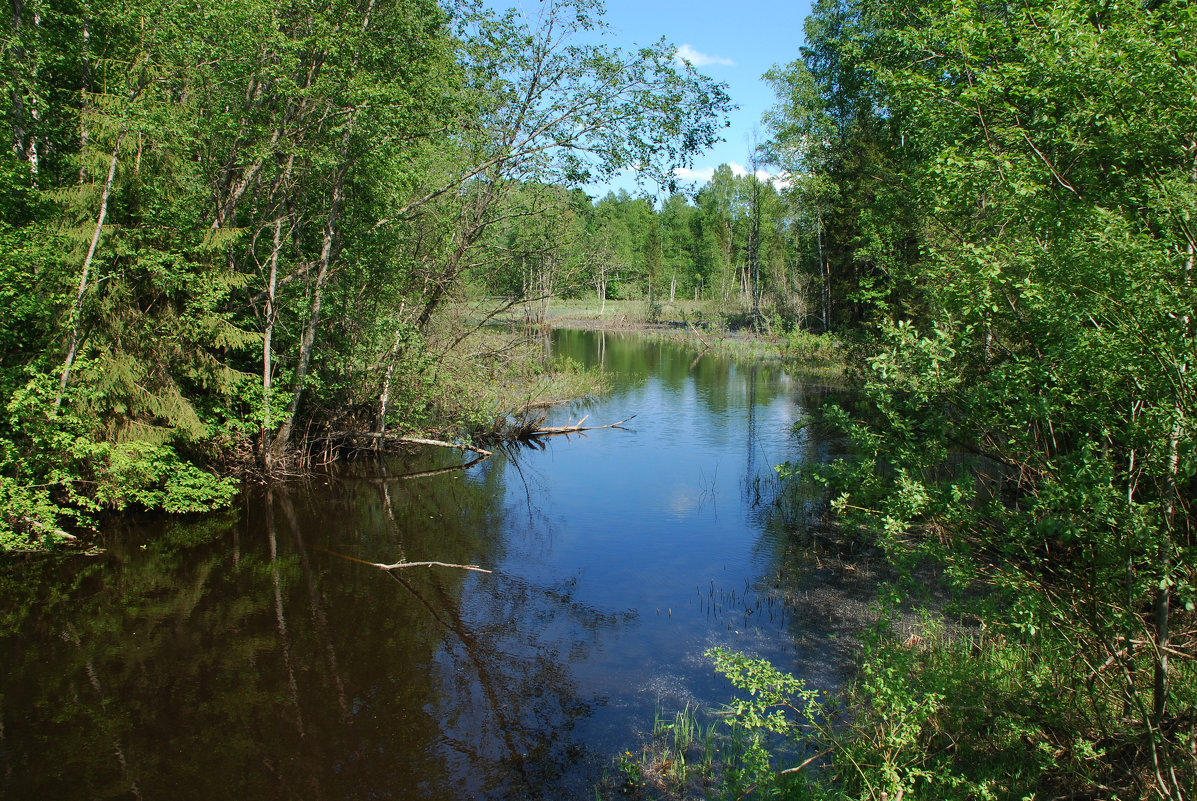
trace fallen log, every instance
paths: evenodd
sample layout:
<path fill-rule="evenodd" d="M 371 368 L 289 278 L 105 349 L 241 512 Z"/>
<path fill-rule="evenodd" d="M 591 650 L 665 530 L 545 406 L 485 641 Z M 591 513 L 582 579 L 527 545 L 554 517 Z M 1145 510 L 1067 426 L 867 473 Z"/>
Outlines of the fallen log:
<path fill-rule="evenodd" d="M 711 343 L 706 340 L 698 330 L 696 326 L 688 319 L 684 318 L 686 323 L 690 329 L 694 334 L 703 344 L 705 346 L 704 351 L 713 349 Z"/>
<path fill-rule="evenodd" d="M 583 426 L 589 415 L 576 422 L 561 426 L 541 426 L 529 433 L 529 437 L 540 437 L 583 432 L 604 429 L 621 428 L 623 424 L 635 418 L 636 414 L 617 422 L 605 425 Z"/>
<path fill-rule="evenodd" d="M 469 444 L 457 442 L 450 442 L 428 439 L 409 437 L 397 437 L 396 440 L 405 443 L 452 448 L 465 451 L 470 451 L 485 457 L 493 456 L 492 452 Z"/>
<path fill-rule="evenodd" d="M 493 455 L 491 451 L 480 448 L 476 446 L 460 442 L 450 442 L 431 439 L 401 436 L 383 433 L 369 432 L 338 431 L 330 433 L 329 438 L 336 437 L 343 439 L 364 439 L 373 440 L 383 443 L 411 444 L 441 447 L 473 452 L 483 457 L 489 457 Z"/>
<path fill-rule="evenodd" d="M 309 546 L 313 549 L 349 561 L 389 571 L 414 567 L 442 567 L 491 574 L 493 571 L 470 564 L 458 564 L 435 561 L 414 562 L 402 561 L 391 564 L 369 562 L 369 561 L 337 552 L 320 546 Z"/>
<path fill-rule="evenodd" d="M 458 569 L 489 574 L 492 574 L 491 570 L 485 569 L 475 565 L 445 563 L 437 561 L 428 561 L 426 562 L 399 562 L 389 565 L 381 563 L 369 563 L 370 565 L 387 571 L 415 567 L 440 567 Z"/>

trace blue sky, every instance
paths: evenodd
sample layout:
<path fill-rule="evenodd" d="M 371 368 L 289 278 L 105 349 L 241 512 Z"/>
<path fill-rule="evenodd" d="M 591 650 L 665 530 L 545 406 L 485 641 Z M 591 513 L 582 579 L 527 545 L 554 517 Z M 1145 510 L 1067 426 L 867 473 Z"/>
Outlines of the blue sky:
<path fill-rule="evenodd" d="M 730 117 L 731 126 L 724 131 L 725 140 L 696 160 L 693 176 L 686 176 L 700 185 L 719 164 L 727 163 L 743 169 L 748 163 L 751 135 L 760 125 L 761 114 L 774 103 L 773 93 L 760 76 L 774 64 L 785 64 L 797 59 L 803 40 L 803 24 L 811 8 L 808 0 L 606 0 L 606 21 L 614 35 L 613 42 L 624 49 L 655 42 L 662 38 L 679 47 L 700 72 L 727 84 L 731 100 L 740 107 Z M 485 0 L 492 7 L 522 6 L 532 15 L 539 0 Z M 612 184 L 635 192 L 634 180 L 627 177 Z M 608 186 L 588 186 L 589 194 L 605 194 Z"/>
<path fill-rule="evenodd" d="M 739 109 L 730 116 L 731 127 L 725 130 L 725 140 L 695 162 L 695 179 L 700 185 L 716 166 L 725 163 L 746 167 L 753 129 L 760 129 L 761 114 L 775 102 L 772 90 L 760 77 L 774 64 L 785 64 L 797 59 L 804 40 L 803 24 L 811 9 L 808 0 L 608 0 L 606 20 L 614 31 L 618 45 L 628 47 L 656 41 L 663 36 L 681 49 L 701 72 L 728 84 L 729 94 Z"/>

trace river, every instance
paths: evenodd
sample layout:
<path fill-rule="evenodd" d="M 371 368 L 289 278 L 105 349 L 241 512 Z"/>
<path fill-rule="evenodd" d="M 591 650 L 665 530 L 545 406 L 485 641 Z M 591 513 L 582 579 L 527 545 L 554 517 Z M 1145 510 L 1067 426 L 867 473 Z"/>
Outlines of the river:
<path fill-rule="evenodd" d="M 716 705 L 732 693 L 703 654 L 717 644 L 759 654 L 823 687 L 842 682 L 852 660 L 849 607 L 867 597 L 868 579 L 828 568 L 803 536 L 804 505 L 815 499 L 779 497 L 774 464 L 826 460 L 833 446 L 812 428 L 792 429 L 829 395 L 826 388 L 772 364 L 720 358 L 683 345 L 630 334 L 558 331 L 553 352 L 608 371 L 613 389 L 602 398 L 551 411 L 550 424 L 581 418 L 600 425 L 636 415 L 624 428 L 549 439 L 544 449 L 492 457 L 469 469 L 411 478 L 410 473 L 461 464 L 460 455 L 438 449 L 410 457 L 360 460 L 281 487 L 245 490 L 235 510 L 198 518 L 127 518 L 104 531 L 102 555 L 20 559 L 0 566 L 0 797 L 16 799 L 447 799 L 588 798 L 615 754 L 638 743 L 659 708 L 666 716 L 687 704 Z M 479 565 L 491 574 L 435 566 L 386 572 L 362 563 L 402 560 Z"/>

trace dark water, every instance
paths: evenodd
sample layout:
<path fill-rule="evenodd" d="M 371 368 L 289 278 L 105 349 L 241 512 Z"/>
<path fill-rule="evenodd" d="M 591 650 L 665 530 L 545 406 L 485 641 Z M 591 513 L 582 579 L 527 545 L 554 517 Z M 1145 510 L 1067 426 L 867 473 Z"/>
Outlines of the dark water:
<path fill-rule="evenodd" d="M 719 644 L 763 655 L 821 685 L 841 680 L 848 655 L 838 607 L 862 596 L 815 568 L 796 528 L 802 499 L 782 509 L 771 469 L 778 462 L 826 459 L 828 445 L 809 429 L 793 435 L 792 424 L 821 401 L 826 392 L 773 366 L 725 361 L 678 346 L 595 332 L 557 332 L 554 351 L 610 371 L 614 390 L 597 402 L 552 412 L 551 423 L 586 414 L 599 425 L 637 414 L 627 428 L 551 440 L 547 448 L 432 477 L 404 478 L 401 474 L 462 462 L 456 454 L 440 451 L 404 460 L 360 461 L 304 483 L 244 494 L 239 509 L 213 518 L 127 522 L 105 533 L 103 556 L 32 560 L 0 566 L 0 796 L 6 799 L 333 799 L 586 798 L 616 752 L 635 745 L 659 706 L 668 714 L 690 701 L 713 706 L 731 693 L 702 653 Z M 491 575 L 437 567 L 385 572 L 353 560 L 391 563 L 400 560 L 481 564 Z"/>

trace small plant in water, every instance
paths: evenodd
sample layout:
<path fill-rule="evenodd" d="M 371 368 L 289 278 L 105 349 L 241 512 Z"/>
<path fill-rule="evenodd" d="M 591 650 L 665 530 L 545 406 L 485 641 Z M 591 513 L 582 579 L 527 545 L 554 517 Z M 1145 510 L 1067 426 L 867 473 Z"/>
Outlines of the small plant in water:
<path fill-rule="evenodd" d="M 625 791 L 629 788 L 640 787 L 644 785 L 644 775 L 641 761 L 633 755 L 631 751 L 626 751 L 619 755 L 617 762 L 620 771 L 624 778 L 625 786 Z"/>
<path fill-rule="evenodd" d="M 624 794 L 635 792 L 657 798 L 674 799 L 700 797 L 714 776 L 718 764 L 717 721 L 703 725 L 701 709 L 688 703 L 682 709 L 669 717 L 659 704 L 654 716 L 651 740 L 643 746 L 641 755 L 637 757 L 629 750 L 616 757 L 616 764 L 625 781 L 619 789 Z"/>

